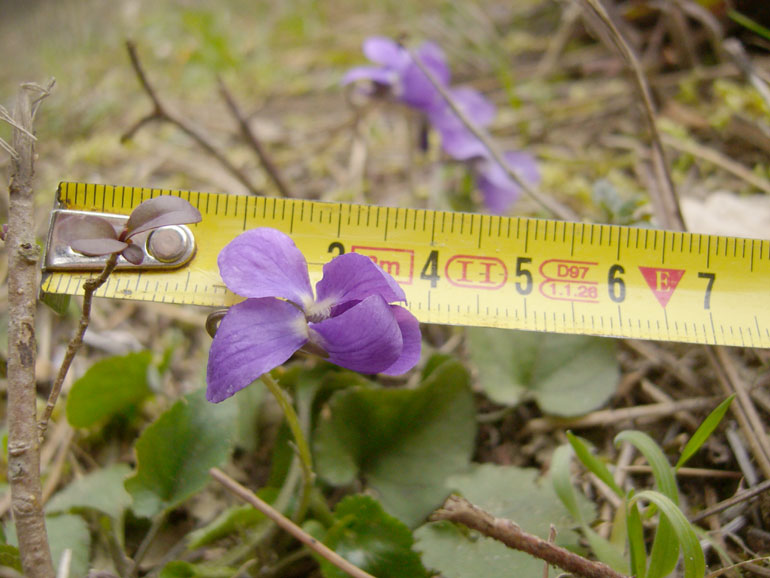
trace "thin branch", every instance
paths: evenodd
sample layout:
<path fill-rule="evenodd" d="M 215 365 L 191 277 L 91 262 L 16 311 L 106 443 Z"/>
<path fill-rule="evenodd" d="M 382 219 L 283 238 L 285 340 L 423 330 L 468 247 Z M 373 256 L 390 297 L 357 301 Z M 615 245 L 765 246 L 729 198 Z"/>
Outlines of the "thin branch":
<path fill-rule="evenodd" d="M 251 194 L 258 195 L 259 191 L 242 170 L 236 166 L 209 140 L 207 136 L 191 123 L 167 107 L 160 99 L 157 92 L 150 82 L 140 61 L 135 44 L 131 41 L 127 41 L 126 45 L 132 65 L 142 87 L 152 101 L 154 108 L 152 112 L 135 123 L 121 138 L 122 142 L 130 140 L 142 126 L 154 121 L 165 121 L 175 126 L 190 137 L 202 148 L 215 159 L 242 184 Z"/>
<path fill-rule="evenodd" d="M 710 516 L 714 515 L 743 502 L 753 499 L 766 492 L 770 491 L 770 480 L 766 480 L 753 487 L 737 494 L 701 511 L 688 519 L 692 523 L 696 523 Z"/>
<path fill-rule="evenodd" d="M 282 177 L 279 170 L 251 127 L 247 119 L 241 111 L 234 97 L 222 79 L 218 78 L 220 92 L 229 110 L 234 118 L 237 122 L 241 132 L 247 143 L 256 153 L 263 167 L 276 186 L 283 197 L 288 198 L 294 198 L 295 196 Z"/>
<path fill-rule="evenodd" d="M 675 187 L 670 172 L 660 132 L 657 125 L 657 118 L 650 88 L 641 66 L 634 52 L 615 24 L 600 0 L 583 0 L 606 27 L 614 45 L 633 73 L 634 79 L 642 100 L 644 115 L 652 142 L 653 161 L 663 197 L 661 199 L 665 211 L 663 215 L 665 228 L 685 230 L 685 225 Z"/>
<path fill-rule="evenodd" d="M 24 575 L 30 578 L 53 578 L 54 570 L 44 520 L 40 474 L 40 451 L 36 425 L 36 394 L 35 361 L 36 356 L 35 315 L 37 304 L 37 275 L 39 251 L 35 241 L 33 176 L 34 172 L 34 141 L 30 136 L 33 131 L 32 110 L 32 89 L 24 86 L 18 93 L 13 117 L 14 123 L 12 146 L 17 155 L 12 161 L 11 178 L 9 189 L 9 223 L 6 245 L 8 249 L 8 358 L 7 362 L 8 428 L 8 477 L 11 485 L 12 507 Z"/>
<path fill-rule="evenodd" d="M 471 121 L 462 109 L 455 101 L 448 91 L 414 51 L 408 52 L 416 65 L 428 79 L 464 126 L 481 142 L 494 162 L 498 164 L 510 179 L 514 181 L 522 190 L 526 194 L 555 217 L 564 220 L 578 220 L 578 216 L 570 209 L 549 196 L 543 194 L 532 187 L 513 170 L 491 138 Z"/>
<path fill-rule="evenodd" d="M 208 471 L 213 478 L 232 494 L 253 506 L 273 521 L 277 525 L 338 568 L 354 578 L 374 578 L 372 575 L 357 567 L 307 533 L 301 528 L 259 498 L 253 493 L 217 468 L 213 468 Z"/>
<path fill-rule="evenodd" d="M 87 280 L 84 284 L 84 291 L 82 311 L 77 331 L 70 340 L 63 360 L 51 389 L 45 409 L 38 425 L 40 437 L 44 438 L 48 423 L 62 388 L 63 382 L 76 355 L 82 345 L 84 336 L 90 322 L 90 316 L 94 293 L 105 283 L 117 264 L 118 254 L 114 253 L 109 256 L 102 271 L 98 277 Z"/>
<path fill-rule="evenodd" d="M 452 495 L 446 501 L 442 507 L 431 515 L 431 521 L 445 520 L 462 524 L 486 536 L 501 542 L 510 548 L 522 551 L 573 574 L 587 578 L 628 578 L 600 562 L 591 561 L 539 537 L 525 532 L 513 521 L 496 517 L 476 506 L 460 496 Z"/>

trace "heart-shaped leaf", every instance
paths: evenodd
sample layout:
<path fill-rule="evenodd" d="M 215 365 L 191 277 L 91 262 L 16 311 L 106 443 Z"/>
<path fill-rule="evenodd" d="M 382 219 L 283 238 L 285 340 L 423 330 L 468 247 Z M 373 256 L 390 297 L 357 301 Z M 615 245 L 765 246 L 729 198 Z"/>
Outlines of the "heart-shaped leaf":
<path fill-rule="evenodd" d="M 318 473 L 327 481 L 336 485 L 349 484 L 359 477 L 382 504 L 386 511 L 411 526 L 416 525 L 446 497 L 447 489 L 444 482 L 448 476 L 467 467 L 472 454 L 476 432 L 475 409 L 467 371 L 458 361 L 444 360 L 416 389 L 388 389 L 357 387 L 339 391 L 331 397 L 328 414 L 323 417 L 317 432 L 315 448 Z"/>
<path fill-rule="evenodd" d="M 582 415 L 600 406 L 614 393 L 620 374 L 613 341 L 605 338 L 480 328 L 467 330 L 467 344 L 472 360 L 478 368 L 480 385 L 490 400 L 503 405 L 515 405 L 533 398 L 545 413 L 562 416 Z"/>
<path fill-rule="evenodd" d="M 350 561 L 363 570 L 379 578 L 420 578 L 427 577 L 427 573 L 420 561 L 420 557 L 412 548 L 414 539 L 408 527 L 397 519 L 387 514 L 379 503 L 370 496 L 360 495 L 353 495 L 345 498 L 337 504 L 334 513 L 334 522 L 327 532 L 324 543 L 344 558 Z M 349 575 L 319 556 L 322 572 L 325 578 L 346 578 Z"/>

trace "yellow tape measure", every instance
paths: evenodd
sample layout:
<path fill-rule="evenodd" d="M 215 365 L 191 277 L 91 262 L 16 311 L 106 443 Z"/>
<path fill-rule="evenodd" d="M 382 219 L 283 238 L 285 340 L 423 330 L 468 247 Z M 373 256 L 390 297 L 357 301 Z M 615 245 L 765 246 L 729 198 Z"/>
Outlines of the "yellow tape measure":
<path fill-rule="evenodd" d="M 408 308 L 423 322 L 754 347 L 770 347 L 770 241 L 615 226 L 425 210 L 73 183 L 61 183 L 47 248 L 42 287 L 44 293 L 81 294 L 83 281 L 96 273 L 100 259 L 82 257 L 56 241 L 56 216 L 65 211 L 97 212 L 120 218 L 146 199 L 167 193 L 185 198 L 202 212 L 202 221 L 174 233 L 187 249 L 160 256 L 147 240 L 148 259 L 140 269 L 125 263 L 96 294 L 102 297 L 210 306 L 230 306 L 240 298 L 228 292 L 220 279 L 216 261 L 220 249 L 241 232 L 256 227 L 273 227 L 290 235 L 309 262 L 311 281 L 320 279 L 322 265 L 340 253 L 353 251 L 367 255 L 400 282 L 408 297 Z"/>

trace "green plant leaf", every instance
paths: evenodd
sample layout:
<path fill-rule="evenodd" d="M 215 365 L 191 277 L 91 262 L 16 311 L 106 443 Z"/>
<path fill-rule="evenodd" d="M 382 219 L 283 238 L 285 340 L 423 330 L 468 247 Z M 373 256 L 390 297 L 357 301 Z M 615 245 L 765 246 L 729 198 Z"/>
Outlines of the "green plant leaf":
<path fill-rule="evenodd" d="M 682 553 L 684 564 L 684 578 L 702 578 L 705 573 L 705 558 L 696 533 L 694 529 L 677 505 L 666 496 L 659 492 L 648 490 L 639 493 L 631 498 L 631 503 L 634 504 L 640 500 L 652 502 L 660 511 L 661 515 L 666 517 L 672 527 Z M 654 562 L 651 557 L 651 564 Z"/>
<path fill-rule="evenodd" d="M 360 495 L 353 495 L 345 498 L 337 504 L 334 513 L 335 521 L 326 534 L 324 543 L 343 557 L 365 571 L 379 578 L 399 578 L 407 576 L 411 578 L 427 578 L 427 573 L 421 562 L 418 554 L 412 549 L 414 539 L 408 527 L 396 518 L 387 514 L 379 503 L 370 496 Z M 318 557 L 324 578 L 347 578 L 347 574 L 323 558 Z"/>
<path fill-rule="evenodd" d="M 132 511 L 139 517 L 151 517 L 162 511 L 176 506 L 203 488 L 209 481 L 208 469 L 221 465 L 228 457 L 231 447 L 235 418 L 233 405 L 213 404 L 207 402 L 201 389 L 178 401 L 145 430 L 136 443 L 137 467 L 135 475 L 125 481 L 125 486 L 133 499 Z"/>
<path fill-rule="evenodd" d="M 718 426 L 733 401 L 735 394 L 733 394 L 716 407 L 700 425 L 686 444 L 674 469 L 679 469 L 697 452 Z"/>
<path fill-rule="evenodd" d="M 131 497 L 126 491 L 124 487 L 125 478 L 131 473 L 131 468 L 124 464 L 117 464 L 106 468 L 96 470 L 92 473 L 77 479 L 53 496 L 46 506 L 46 513 L 51 514 L 77 511 L 83 509 L 92 509 L 103 513 L 116 520 L 120 520 L 124 512 L 131 504 Z"/>
<path fill-rule="evenodd" d="M 647 566 L 647 555 L 644 536 L 644 531 L 638 507 L 635 502 L 627 502 L 627 528 L 632 574 L 637 578 L 646 578 Z"/>
<path fill-rule="evenodd" d="M 136 406 L 151 394 L 147 374 L 152 358 L 150 350 L 119 356 L 110 357 L 93 364 L 83 376 L 74 383 L 67 397 L 66 414 L 69 422 L 73 427 L 89 428 L 131 408 Z"/>
<path fill-rule="evenodd" d="M 467 329 L 467 344 L 472 360 L 478 368 L 480 385 L 490 400 L 503 405 L 515 405 L 533 398 L 545 413 L 562 416 L 582 415 L 602 405 L 614 392 L 620 375 L 615 343 L 610 339 L 587 336 L 564 335 L 482 328 Z"/>
<path fill-rule="evenodd" d="M 466 468 L 472 454 L 476 434 L 475 409 L 467 371 L 458 361 L 446 361 L 435 369 L 421 385 L 413 389 L 388 389 L 357 387 L 339 391 L 330 398 L 329 411 L 325 412 L 318 426 L 315 446 L 316 462 L 319 475 L 331 484 L 344 485 L 352 483 L 358 475 L 387 511 L 411 527 L 417 524 L 445 498 L 448 491 L 443 483 L 449 475 Z"/>
<path fill-rule="evenodd" d="M 22 572 L 22 568 L 19 550 L 17 547 L 9 544 L 0 544 L 0 567 L 9 567 L 19 572 Z"/>
<path fill-rule="evenodd" d="M 586 441 L 568 431 L 566 434 L 569 442 L 578 458 L 588 470 L 595 474 L 600 479 L 620 497 L 624 497 L 626 493 L 618 486 L 609 470 L 591 451 L 588 446 Z"/>
<path fill-rule="evenodd" d="M 66 548 L 72 551 L 69 577 L 74 578 L 83 578 L 87 575 L 89 568 L 91 538 L 87 523 L 80 516 L 74 515 L 46 516 L 46 526 L 51 553 L 54 564 L 57 568 Z"/>
<path fill-rule="evenodd" d="M 175 560 L 166 564 L 160 572 L 159 578 L 230 578 L 238 573 L 237 569 L 223 566 L 214 566 L 207 564 L 198 565 L 183 561 Z"/>
<path fill-rule="evenodd" d="M 550 479 L 540 477 L 537 469 L 484 464 L 473 466 L 468 473 L 451 476 L 447 482 L 449 488 L 461 494 L 471 502 L 496 516 L 512 520 L 528 532 L 547 538 L 552 524 L 557 528 L 556 544 L 577 550 L 579 537 L 572 529 L 574 524 L 569 513 L 557 497 Z M 497 578 L 516 578 L 542 575 L 543 561 L 511 549 L 496 541 L 445 522 L 427 523 L 415 532 L 417 550 L 421 551 L 424 566 L 438 571 L 447 578 L 476 578 L 480 576 L 493 576 Z M 594 505 L 581 495 L 576 495 L 577 505 L 582 519 L 594 520 Z"/>

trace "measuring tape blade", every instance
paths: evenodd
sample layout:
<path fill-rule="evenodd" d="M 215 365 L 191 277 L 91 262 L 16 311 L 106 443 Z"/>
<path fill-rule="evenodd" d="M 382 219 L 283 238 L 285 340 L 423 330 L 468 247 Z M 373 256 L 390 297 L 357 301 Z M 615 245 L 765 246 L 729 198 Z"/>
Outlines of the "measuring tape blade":
<path fill-rule="evenodd" d="M 408 308 L 422 322 L 753 347 L 770 347 L 770 241 L 629 227 L 415 209 L 62 182 L 59 188 L 43 270 L 42 292 L 57 294 L 82 294 L 84 281 L 98 273 L 99 258 L 84 258 L 56 240 L 56 215 L 68 211 L 82 211 L 122 218 L 144 200 L 165 194 L 183 197 L 199 209 L 203 220 L 178 233 L 196 246 L 177 262 L 151 258 L 140 268 L 124 262 L 97 293 L 101 297 L 220 307 L 230 306 L 241 299 L 227 290 L 218 274 L 217 255 L 227 243 L 243 231 L 258 227 L 271 227 L 289 234 L 309 262 L 311 281 L 318 282 L 323 264 L 345 251 L 368 255 L 401 284 L 408 298 Z M 92 271 L 75 268 L 83 260 Z"/>

